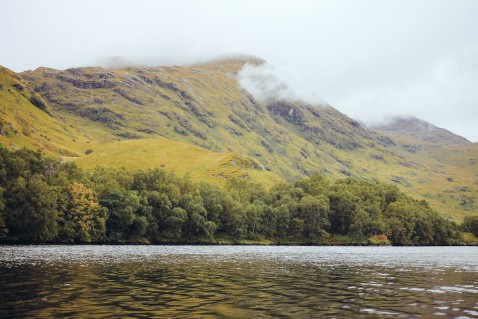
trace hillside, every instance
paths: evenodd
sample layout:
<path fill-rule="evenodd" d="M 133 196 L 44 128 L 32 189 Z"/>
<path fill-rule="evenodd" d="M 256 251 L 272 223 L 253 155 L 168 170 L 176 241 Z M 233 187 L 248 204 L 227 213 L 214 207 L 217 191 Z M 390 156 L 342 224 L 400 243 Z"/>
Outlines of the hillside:
<path fill-rule="evenodd" d="M 361 146 L 380 143 L 356 122 L 332 108 L 287 101 L 272 101 L 267 105 L 262 104 L 238 85 L 235 75 L 247 61 L 241 60 L 230 60 L 203 65 L 186 67 L 128 68 L 111 71 L 99 68 L 85 68 L 60 71 L 42 68 L 32 72 L 26 72 L 21 75 L 63 118 L 76 120 L 82 126 L 92 123 L 101 125 L 103 131 L 113 135 L 115 140 L 163 137 L 196 145 L 213 151 L 241 153 L 254 157 L 268 169 L 287 178 L 295 178 L 316 170 L 328 170 L 335 173 L 345 170 L 340 162 L 318 165 L 321 157 L 327 157 L 326 151 L 330 149 L 352 150 Z M 96 141 L 93 137 L 90 142 Z"/>
<path fill-rule="evenodd" d="M 0 140 L 3 145 L 13 149 L 17 149 L 22 147 L 37 148 L 52 156 L 56 155 L 69 156 L 80 156 L 77 145 L 78 139 L 80 139 L 79 143 L 86 142 L 81 135 L 81 128 L 73 125 L 62 119 L 48 104 L 40 95 L 35 93 L 21 77 L 8 69 L 0 67 Z"/>
<path fill-rule="evenodd" d="M 399 186 L 402 190 L 418 199 L 426 199 L 442 214 L 457 219 L 476 212 L 477 188 L 475 166 L 471 163 L 477 158 L 476 147 L 462 146 L 449 151 L 441 145 L 427 144 L 426 148 L 414 139 L 408 142 L 388 132 L 368 129 L 331 107 L 295 101 L 274 99 L 262 104 L 238 84 L 237 74 L 246 63 L 253 64 L 265 63 L 257 59 L 230 59 L 198 65 L 178 67 L 128 67 L 112 70 L 100 68 L 77 68 L 62 71 L 44 68 L 17 74 L 4 69 L 2 103 L 7 110 L 3 120 L 13 125 L 15 112 L 25 118 L 24 122 L 34 127 L 28 137 L 17 128 L 17 134 L 7 133 L 2 140 L 2 144 L 44 149 L 50 154 L 77 161 L 81 167 L 90 168 L 98 165 L 148 168 L 163 164 L 180 172 L 191 171 L 199 178 L 215 175 L 215 183 L 221 184 L 231 176 L 241 176 L 270 185 L 279 178 L 294 179 L 317 171 L 334 178 L 350 176 L 360 179 L 377 180 Z M 248 170 L 246 174 L 229 169 L 223 175 L 218 169 L 230 156 L 245 157 L 263 170 Z M 183 160 L 189 152 L 206 154 L 198 165 Z M 47 112 L 33 105 L 29 99 L 34 93 L 42 98 Z M 14 81 L 20 81 L 28 94 L 12 87 Z M 21 104 L 15 104 L 14 97 L 18 97 Z M 84 155 L 88 149 L 94 150 L 90 155 Z M 436 147 L 433 152 L 427 147 Z"/>
<path fill-rule="evenodd" d="M 418 180 L 421 185 L 415 185 L 415 190 L 436 205 L 437 202 L 442 205 L 444 211 L 449 207 L 457 206 L 466 214 L 476 214 L 478 210 L 477 202 L 478 198 L 477 186 L 478 182 L 478 143 L 473 143 L 462 137 L 425 121 L 411 117 L 407 118 L 395 118 L 390 123 L 373 128 L 380 134 L 384 134 L 396 141 L 397 145 L 408 152 L 408 156 L 417 160 L 429 171 L 428 176 L 422 177 Z"/>
<path fill-rule="evenodd" d="M 108 167 L 140 168 L 145 169 L 163 168 L 175 171 L 180 177 L 189 173 L 194 180 L 203 180 L 224 186 L 229 177 L 243 178 L 253 182 L 261 183 L 269 187 L 283 179 L 274 174 L 265 170 L 261 165 L 249 156 L 232 153 L 217 153 L 185 143 L 173 141 L 161 138 L 161 139 L 126 140 L 119 142 L 93 145 L 90 154 L 79 158 L 67 158 L 71 161 L 75 161 L 83 169 L 93 169 L 99 164 Z"/>

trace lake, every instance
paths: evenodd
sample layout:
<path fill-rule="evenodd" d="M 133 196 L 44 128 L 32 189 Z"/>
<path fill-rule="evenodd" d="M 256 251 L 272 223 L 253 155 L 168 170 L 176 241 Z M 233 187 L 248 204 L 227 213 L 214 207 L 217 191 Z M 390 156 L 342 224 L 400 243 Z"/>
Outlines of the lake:
<path fill-rule="evenodd" d="M 38 318 L 61 317 L 90 318 L 132 317 L 137 318 L 453 318 L 478 318 L 478 247 L 301 247 L 279 246 L 0 246 L 0 318 Z"/>

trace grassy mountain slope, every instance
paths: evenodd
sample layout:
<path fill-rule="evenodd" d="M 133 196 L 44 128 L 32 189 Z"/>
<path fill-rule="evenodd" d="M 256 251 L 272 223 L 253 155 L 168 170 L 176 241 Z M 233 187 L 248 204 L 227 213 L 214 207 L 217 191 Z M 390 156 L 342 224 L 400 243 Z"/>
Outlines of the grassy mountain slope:
<path fill-rule="evenodd" d="M 75 160 L 78 165 L 86 169 L 93 169 L 99 164 L 109 167 L 117 167 L 150 169 L 161 167 L 175 171 L 181 176 L 189 173 L 194 180 L 203 180 L 221 185 L 225 185 L 227 178 L 235 177 L 261 183 L 268 187 L 282 180 L 276 175 L 263 169 L 256 161 L 248 156 L 231 153 L 218 153 L 184 143 L 161 138 L 158 139 L 126 140 L 114 143 L 98 144 L 92 145 L 91 153 L 80 158 L 69 158 L 69 160 Z"/>
<path fill-rule="evenodd" d="M 453 218 L 459 218 L 463 215 L 476 214 L 478 210 L 478 144 L 470 142 L 464 138 L 419 119 L 411 118 L 401 118 L 393 120 L 390 124 L 375 128 L 379 133 L 392 137 L 399 147 L 407 152 L 406 156 L 414 162 L 415 166 L 420 165 L 421 169 L 411 166 L 408 173 L 414 176 L 411 188 L 419 194 L 426 198 L 442 211 L 447 211 Z M 404 170 L 401 174 L 408 174 Z"/>
<path fill-rule="evenodd" d="M 57 155 L 73 155 L 80 166 L 88 168 L 99 165 L 134 167 L 150 167 L 163 164 L 180 172 L 190 170 L 198 178 L 215 175 L 219 185 L 225 181 L 218 168 L 235 156 L 252 161 L 264 170 L 246 169 L 246 173 L 234 171 L 234 162 L 225 173 L 225 177 L 242 176 L 270 184 L 278 178 L 293 179 L 317 170 L 334 178 L 347 176 L 395 184 L 407 193 L 419 199 L 428 199 L 433 206 L 445 215 L 458 219 L 477 212 L 476 202 L 478 190 L 475 168 L 472 164 L 462 164 L 476 157 L 476 148 L 464 145 L 461 154 L 458 149 L 448 150 L 440 146 L 441 155 L 429 149 L 433 144 L 422 146 L 422 142 L 368 129 L 331 107 L 311 105 L 301 102 L 278 100 L 261 103 L 239 85 L 236 75 L 245 63 L 258 64 L 260 60 L 233 59 L 182 67 L 129 67 L 113 70 L 98 68 L 79 68 L 62 71 L 44 68 L 22 73 L 18 78 L 40 95 L 56 117 L 55 121 L 69 129 L 73 136 L 64 139 L 64 148 L 71 153 L 56 152 Z M 181 154 L 200 154 L 196 164 L 184 170 L 181 164 L 187 156 Z M 94 152 L 88 155 L 83 154 L 90 147 Z"/>
<path fill-rule="evenodd" d="M 234 152 L 251 156 L 271 171 L 287 178 L 294 178 L 319 170 L 335 175 L 350 174 L 340 159 L 335 159 L 328 153 L 334 150 L 351 150 L 364 146 L 382 147 L 381 142 L 356 122 L 330 107 L 313 106 L 302 103 L 283 101 L 274 101 L 266 105 L 259 103 L 246 91 L 239 86 L 235 76 L 246 61 L 242 60 L 229 60 L 215 63 L 186 67 L 128 68 L 111 71 L 99 68 L 84 68 L 59 71 L 44 68 L 21 74 L 35 90 L 45 98 L 64 118 L 75 119 L 80 122 L 90 121 L 102 125 L 105 132 L 112 134 L 118 140 L 164 137 L 193 144 L 210 150 L 222 152 Z"/>
<path fill-rule="evenodd" d="M 48 156 L 59 157 L 70 161 L 75 160 L 80 167 L 93 168 L 99 165 L 111 167 L 142 168 L 167 167 L 182 175 L 190 173 L 193 178 L 207 180 L 222 186 L 229 177 L 243 178 L 269 186 L 281 180 L 279 176 L 265 170 L 261 165 L 248 156 L 234 153 L 218 153 L 188 144 L 165 139 L 129 140 L 114 135 L 99 121 L 94 121 L 66 113 L 61 110 L 55 110 L 18 75 L 8 69 L 0 67 L 0 143 L 13 150 L 23 147 L 43 150 Z"/>
<path fill-rule="evenodd" d="M 104 130 L 101 124 L 89 121 L 81 121 L 74 117 L 64 117 L 58 112 L 39 94 L 19 75 L 8 69 L 0 66 L 0 140 L 2 144 L 11 149 L 17 149 L 23 147 L 43 150 L 48 156 L 81 156 L 92 141 L 113 141 L 116 137 Z"/>
<path fill-rule="evenodd" d="M 48 154 L 74 155 L 77 154 L 72 142 L 78 135 L 78 130 L 71 126 L 60 120 L 58 115 L 54 112 L 40 96 L 34 93 L 21 77 L 6 68 L 0 67 L 0 141 L 8 147 L 15 149 L 23 146 L 42 149 Z"/>

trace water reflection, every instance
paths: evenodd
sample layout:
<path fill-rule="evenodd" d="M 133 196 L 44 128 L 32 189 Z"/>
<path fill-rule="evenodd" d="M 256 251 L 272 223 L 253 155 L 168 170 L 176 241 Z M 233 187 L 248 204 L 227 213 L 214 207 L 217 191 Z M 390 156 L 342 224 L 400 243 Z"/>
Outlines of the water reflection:
<path fill-rule="evenodd" d="M 478 317 L 478 249 L 474 247 L 453 248 L 333 247 L 269 247 L 125 246 L 22 246 L 18 247 L 0 247 L 0 270 L 2 274 L 0 292 L 0 317 L 27 318 L 67 317 L 104 318 L 129 316 L 139 318 L 245 318 L 399 318 L 474 318 Z"/>

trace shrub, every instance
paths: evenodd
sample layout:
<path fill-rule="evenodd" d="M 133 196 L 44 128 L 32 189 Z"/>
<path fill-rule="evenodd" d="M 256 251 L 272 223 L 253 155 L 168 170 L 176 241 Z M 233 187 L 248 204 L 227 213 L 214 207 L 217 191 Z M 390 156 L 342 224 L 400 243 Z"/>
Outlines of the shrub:
<path fill-rule="evenodd" d="M 36 94 L 32 94 L 29 99 L 30 102 L 35 106 L 40 109 L 44 111 L 47 111 L 47 108 L 45 103 L 42 98 L 38 95 Z"/>
<path fill-rule="evenodd" d="M 369 243 L 372 245 L 390 245 L 390 243 L 386 235 L 374 235 L 376 236 L 371 236 L 369 239 Z"/>

